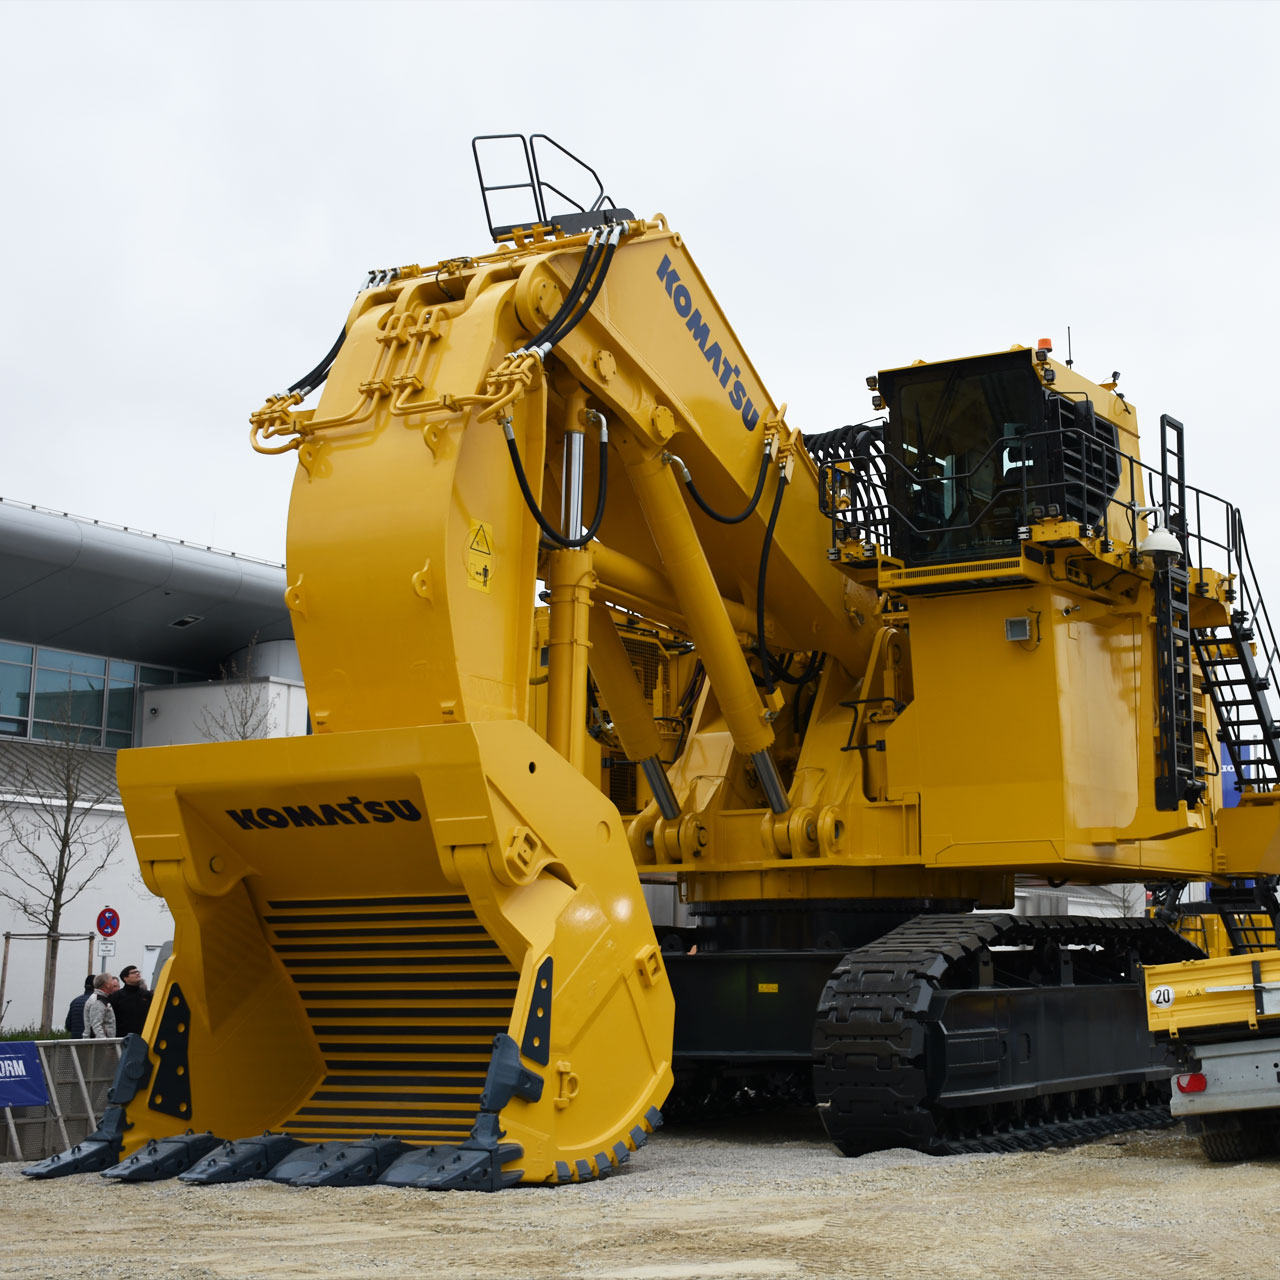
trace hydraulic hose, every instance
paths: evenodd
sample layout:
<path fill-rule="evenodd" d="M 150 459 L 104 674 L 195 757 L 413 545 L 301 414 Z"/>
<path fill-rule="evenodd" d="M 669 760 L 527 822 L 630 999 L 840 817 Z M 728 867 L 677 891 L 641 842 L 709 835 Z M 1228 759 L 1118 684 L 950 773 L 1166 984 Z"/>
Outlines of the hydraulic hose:
<path fill-rule="evenodd" d="M 775 529 L 788 480 L 785 470 L 780 472 L 779 480 L 765 533 L 758 573 L 756 599 L 757 623 L 757 643 L 766 690 L 772 695 L 775 688 L 773 659 L 768 649 L 765 632 L 765 592 L 768 562 Z"/>
<path fill-rule="evenodd" d="M 798 686 L 803 685 L 816 678 L 822 668 L 816 652 L 812 655 L 805 669 L 800 676 L 791 675 L 782 663 L 776 661 L 769 652 L 765 635 L 765 609 L 764 605 L 768 562 L 782 500 L 788 481 L 786 473 L 782 471 L 766 529 L 757 579 L 756 610 L 757 634 L 757 650 L 762 666 L 763 684 L 767 692 L 774 693 L 775 681 Z"/>
<path fill-rule="evenodd" d="M 572 311 L 580 298 L 587 279 L 596 266 L 603 251 L 602 242 L 598 252 L 596 239 L 599 229 L 593 229 L 589 236 L 586 249 L 573 282 L 556 313 L 537 335 L 525 344 L 526 348 L 541 346 Z"/>
<path fill-rule="evenodd" d="M 548 523 L 542 514 L 530 488 L 514 437 L 514 431 L 509 420 L 504 420 L 503 427 L 508 449 L 524 500 L 544 537 L 556 546 L 566 549 L 578 549 L 584 547 L 595 538 L 602 520 L 606 504 L 608 469 L 608 437 L 607 428 L 602 421 L 599 449 L 599 483 L 596 507 L 590 526 L 580 537 L 567 538 Z"/>
<path fill-rule="evenodd" d="M 290 394 L 299 392 L 304 399 L 326 379 L 331 367 L 344 343 L 346 336 L 345 324 L 330 350 L 316 367 L 288 388 Z"/>
<path fill-rule="evenodd" d="M 615 224 L 612 229 L 604 246 L 599 268 L 581 304 L 571 317 L 558 328 L 552 323 L 553 332 L 545 336 L 539 345 L 554 346 L 565 338 L 588 312 L 598 296 L 608 272 L 624 224 Z"/>
<path fill-rule="evenodd" d="M 818 691 L 816 686 L 812 693 L 807 710 L 802 717 L 800 709 L 801 692 L 798 690 L 792 701 L 793 715 L 793 726 L 798 737 L 802 737 L 805 733 L 817 699 Z M 802 684 L 814 680 L 820 675 L 825 662 L 826 655 L 816 651 L 811 656 L 810 661 L 800 679 Z"/>
<path fill-rule="evenodd" d="M 347 334 L 345 324 L 328 352 L 318 365 L 302 378 L 289 386 L 288 394 L 299 393 L 303 400 L 325 381 L 337 356 L 345 341 Z M 365 289 L 384 286 L 400 278 L 401 269 L 370 270 L 366 284 L 357 292 L 357 296 Z"/>
<path fill-rule="evenodd" d="M 682 478 L 689 492 L 700 509 L 713 519 L 725 525 L 733 525 L 745 521 L 756 509 L 762 495 L 772 453 L 772 440 L 766 440 L 765 447 L 754 492 L 745 509 L 736 515 L 728 516 L 718 512 L 707 503 L 697 490 L 687 466 L 673 455 L 672 460 L 677 463 Z"/>
<path fill-rule="evenodd" d="M 586 252 L 568 294 L 553 318 L 538 334 L 520 347 L 514 354 L 529 352 L 536 354 L 540 359 L 573 330 L 594 304 L 602 287 L 619 240 L 627 224 L 616 222 L 596 243 L 593 250 L 590 238 Z M 592 283 L 586 285 L 588 277 Z M 585 287 L 586 297 L 582 296 Z"/>

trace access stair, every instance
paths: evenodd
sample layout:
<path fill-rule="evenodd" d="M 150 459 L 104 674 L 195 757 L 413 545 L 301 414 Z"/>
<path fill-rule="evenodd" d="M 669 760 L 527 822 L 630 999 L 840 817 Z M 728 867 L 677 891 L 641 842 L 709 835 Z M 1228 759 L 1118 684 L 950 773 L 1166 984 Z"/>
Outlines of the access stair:
<path fill-rule="evenodd" d="M 1245 609 L 1235 609 L 1226 628 L 1194 629 L 1192 639 L 1208 693 L 1218 720 L 1218 738 L 1235 768 L 1237 790 L 1273 792 L 1280 781 L 1280 732 L 1267 695 L 1272 686 L 1270 674 L 1277 656 L 1273 643 L 1256 648 L 1259 634 Z"/>
<path fill-rule="evenodd" d="M 1184 566 L 1172 565 L 1157 574 L 1158 681 L 1161 710 L 1161 781 L 1166 784 L 1163 808 L 1175 807 L 1187 786 L 1196 786 L 1194 755 L 1194 676 L 1189 659 L 1192 649 L 1218 723 L 1217 737 L 1235 771 L 1235 789 L 1267 794 L 1280 789 L 1280 729 L 1269 696 L 1277 671 L 1280 649 L 1251 559 L 1239 510 L 1225 504 L 1224 544 L 1229 573 L 1234 569 L 1233 595 L 1239 606 L 1232 610 L 1226 627 L 1190 627 L 1192 569 L 1202 557 L 1206 536 L 1202 527 L 1191 528 L 1190 514 L 1194 507 L 1199 527 L 1204 494 L 1194 490 L 1188 503 L 1182 423 L 1164 414 L 1161 419 L 1161 496 L 1165 527 L 1175 534 L 1182 546 Z M 1193 589 L 1200 595 L 1208 591 L 1202 564 Z"/>

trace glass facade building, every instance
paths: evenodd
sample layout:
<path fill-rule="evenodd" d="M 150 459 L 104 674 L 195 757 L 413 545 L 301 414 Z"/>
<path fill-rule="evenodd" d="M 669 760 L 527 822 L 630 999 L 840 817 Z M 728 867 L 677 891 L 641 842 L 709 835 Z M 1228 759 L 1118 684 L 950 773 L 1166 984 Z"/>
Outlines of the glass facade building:
<path fill-rule="evenodd" d="M 208 677 L 193 672 L 0 640 L 0 739 L 69 740 L 113 750 L 132 746 L 136 729 L 135 718 L 142 688 L 203 680 Z"/>

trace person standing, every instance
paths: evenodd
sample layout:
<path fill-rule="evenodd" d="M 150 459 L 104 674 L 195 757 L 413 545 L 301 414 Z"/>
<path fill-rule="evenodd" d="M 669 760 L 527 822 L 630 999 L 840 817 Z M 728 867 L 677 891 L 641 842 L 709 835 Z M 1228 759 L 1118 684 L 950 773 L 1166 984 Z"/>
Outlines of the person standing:
<path fill-rule="evenodd" d="M 93 981 L 93 989 L 84 1006 L 84 1039 L 107 1039 L 116 1037 L 116 1026 L 115 1013 L 109 998 L 119 987 L 118 980 L 108 972 L 96 976 Z"/>
<path fill-rule="evenodd" d="M 83 993 L 71 1001 L 65 1023 L 65 1027 L 72 1039 L 82 1038 L 84 1033 L 84 1006 L 93 990 L 94 974 L 90 974 L 85 977 Z"/>
<path fill-rule="evenodd" d="M 110 998 L 116 1021 L 116 1034 L 122 1037 L 131 1033 L 142 1034 L 153 992 L 148 990 L 137 967 L 130 965 L 122 969 L 119 976 L 122 985 Z"/>

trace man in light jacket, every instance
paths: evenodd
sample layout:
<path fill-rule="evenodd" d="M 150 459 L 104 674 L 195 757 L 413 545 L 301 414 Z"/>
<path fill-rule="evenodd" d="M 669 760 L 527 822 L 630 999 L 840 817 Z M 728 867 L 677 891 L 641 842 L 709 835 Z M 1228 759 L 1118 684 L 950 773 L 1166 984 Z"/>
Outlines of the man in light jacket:
<path fill-rule="evenodd" d="M 116 1038 L 116 1018 L 109 998 L 119 987 L 119 981 L 110 973 L 103 973 L 94 978 L 93 990 L 84 1006 L 84 1038 Z"/>

